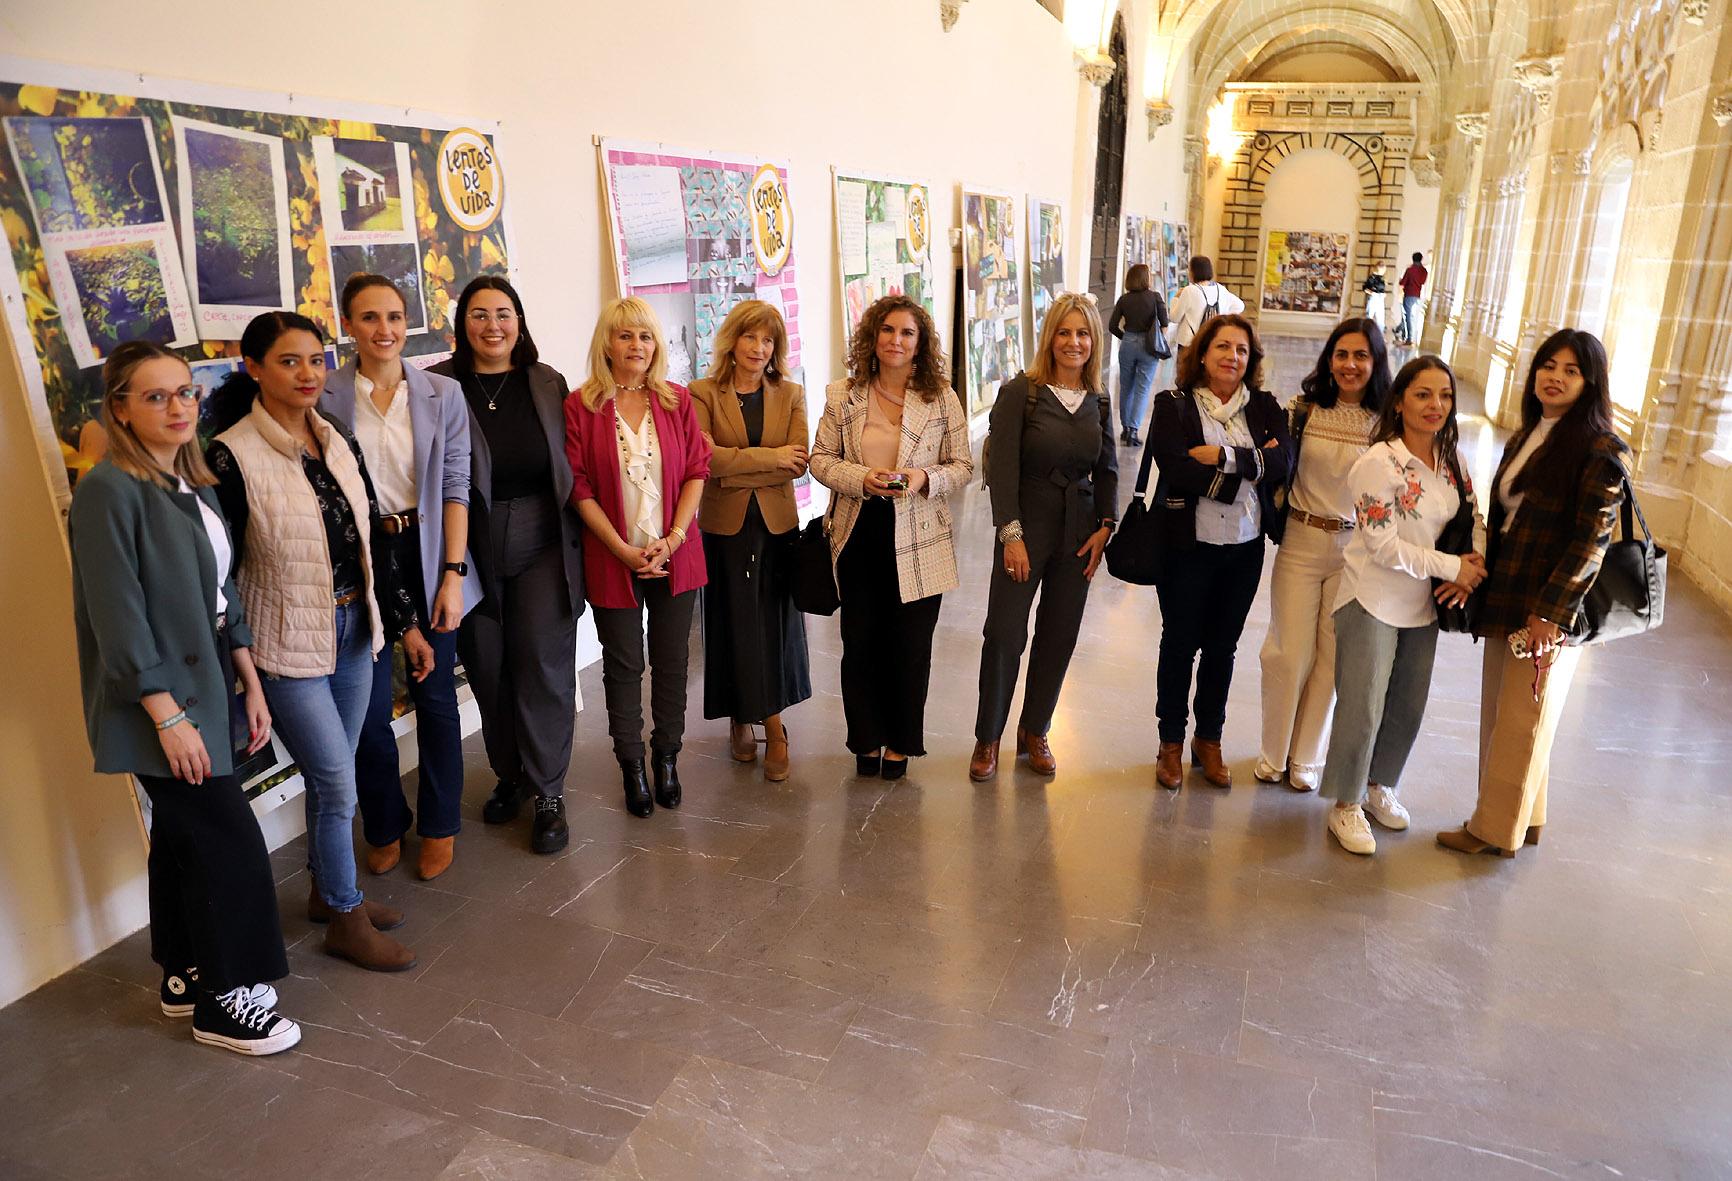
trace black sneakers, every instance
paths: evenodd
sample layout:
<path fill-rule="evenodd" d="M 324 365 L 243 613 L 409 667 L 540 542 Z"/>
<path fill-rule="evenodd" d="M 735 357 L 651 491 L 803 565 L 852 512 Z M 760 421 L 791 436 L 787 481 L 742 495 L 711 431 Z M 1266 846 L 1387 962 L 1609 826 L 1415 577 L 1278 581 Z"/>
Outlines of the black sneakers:
<path fill-rule="evenodd" d="M 178 974 L 165 972 L 160 990 L 161 1010 L 167 1017 L 184 1018 L 194 1015 L 198 991 L 198 970 L 194 966 Z M 273 1010 L 280 1000 L 277 991 L 270 984 L 256 984 L 242 990 L 250 1002 Z"/>
<path fill-rule="evenodd" d="M 564 801 L 562 797 L 536 796 L 531 846 L 533 852 L 539 854 L 551 854 L 567 848 L 569 838 L 569 831 L 565 816 Z"/>
<path fill-rule="evenodd" d="M 193 1017 L 193 1033 L 196 1041 L 250 1056 L 271 1055 L 293 1047 L 301 1039 L 301 1029 L 297 1023 L 249 999 L 249 988 L 237 988 L 218 996 L 207 993 L 199 993 Z"/>

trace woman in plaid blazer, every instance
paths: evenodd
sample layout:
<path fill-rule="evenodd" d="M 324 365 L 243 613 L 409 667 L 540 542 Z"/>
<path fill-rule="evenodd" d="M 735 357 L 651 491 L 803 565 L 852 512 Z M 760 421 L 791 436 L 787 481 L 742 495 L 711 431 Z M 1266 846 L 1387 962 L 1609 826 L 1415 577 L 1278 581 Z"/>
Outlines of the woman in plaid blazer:
<path fill-rule="evenodd" d="M 841 605 L 842 654 L 841 681 L 849 750 L 855 753 L 859 774 L 901 778 L 909 757 L 924 755 L 923 722 L 931 664 L 931 645 L 942 593 L 959 585 L 948 496 L 966 485 L 973 471 L 966 414 L 950 384 L 931 315 L 907 296 L 891 295 L 868 308 L 849 346 L 847 379 L 830 384 L 811 454 L 810 473 L 833 492 L 827 533 Z"/>
<path fill-rule="evenodd" d="M 1521 396 L 1522 427 L 1508 442 L 1492 486 L 1487 559 L 1489 574 L 1481 593 L 1475 632 L 1487 640 L 1483 659 L 1478 800 L 1474 814 L 1462 828 L 1438 834 L 1439 845 L 1464 853 L 1492 852 L 1510 858 L 1524 844 L 1537 844 L 1546 816 L 1549 753 L 1580 651 L 1570 640 L 1578 626 L 1583 600 L 1594 582 L 1611 539 L 1625 491 L 1624 444 L 1614 432 L 1605 350 L 1593 334 L 1564 328 L 1539 346 Z M 1512 633 L 1525 632 L 1526 647 L 1519 656 L 1508 643 Z"/>

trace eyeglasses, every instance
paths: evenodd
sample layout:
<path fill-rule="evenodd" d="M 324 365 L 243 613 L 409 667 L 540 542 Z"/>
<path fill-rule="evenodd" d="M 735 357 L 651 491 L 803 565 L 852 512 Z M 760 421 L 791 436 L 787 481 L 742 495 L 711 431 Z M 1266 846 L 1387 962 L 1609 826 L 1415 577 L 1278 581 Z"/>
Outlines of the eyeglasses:
<path fill-rule="evenodd" d="M 512 323 L 516 321 L 516 313 L 510 309 L 501 309 L 496 312 L 491 312 L 486 309 L 477 308 L 470 310 L 467 314 L 467 320 L 472 323 L 483 324 L 490 322 L 495 322 L 503 325 Z"/>
<path fill-rule="evenodd" d="M 121 394 L 116 396 L 122 398 L 132 397 L 154 410 L 159 410 L 167 406 L 171 398 L 176 399 L 183 405 L 195 406 L 201 403 L 207 395 L 207 390 L 203 385 L 194 383 L 171 390 L 151 390 L 138 394 Z"/>

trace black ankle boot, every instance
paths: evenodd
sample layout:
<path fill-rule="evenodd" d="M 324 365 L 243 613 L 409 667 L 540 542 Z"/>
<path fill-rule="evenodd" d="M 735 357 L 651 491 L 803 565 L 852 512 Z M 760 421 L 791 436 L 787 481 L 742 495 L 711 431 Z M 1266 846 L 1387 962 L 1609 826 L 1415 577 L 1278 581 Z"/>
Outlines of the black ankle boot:
<path fill-rule="evenodd" d="M 655 784 L 654 791 L 654 802 L 660 806 L 669 809 L 679 807 L 682 797 L 682 791 L 677 769 L 677 754 L 657 752 L 652 759 Z"/>
<path fill-rule="evenodd" d="M 627 810 L 633 815 L 641 818 L 650 816 L 654 810 L 654 803 L 646 777 L 644 761 L 640 759 L 620 759 Z"/>
<path fill-rule="evenodd" d="M 485 823 L 491 825 L 505 824 L 515 819 L 519 812 L 525 793 L 521 782 L 501 780 L 497 784 L 489 799 L 484 805 L 482 815 Z"/>

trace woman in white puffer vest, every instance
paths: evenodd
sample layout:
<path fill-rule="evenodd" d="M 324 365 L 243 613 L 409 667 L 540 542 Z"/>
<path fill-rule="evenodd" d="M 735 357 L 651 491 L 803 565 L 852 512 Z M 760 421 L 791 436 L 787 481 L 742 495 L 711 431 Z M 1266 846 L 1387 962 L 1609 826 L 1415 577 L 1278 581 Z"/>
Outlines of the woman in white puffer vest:
<path fill-rule="evenodd" d="M 388 548 L 375 546 L 378 509 L 357 442 L 337 421 L 315 409 L 326 382 L 325 342 L 316 324 L 299 314 L 270 311 L 251 320 L 240 341 L 246 371 L 232 375 L 214 396 L 211 415 L 218 435 L 207 453 L 238 558 L 238 587 L 248 618 L 257 620 L 254 656 L 279 735 L 304 777 L 310 878 L 309 920 L 330 923 L 325 951 L 372 970 L 399 971 L 415 966 L 414 953 L 381 932 L 403 923 L 402 911 L 364 900 L 357 886 L 352 827 L 356 808 L 355 753 L 370 694 L 375 658 L 401 637 L 413 676 L 425 678 L 434 658 Z"/>

